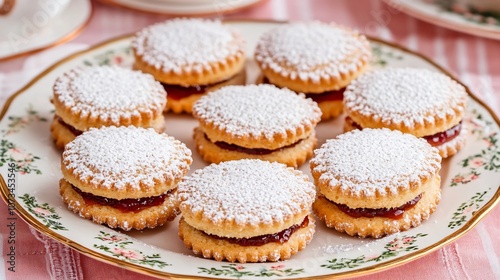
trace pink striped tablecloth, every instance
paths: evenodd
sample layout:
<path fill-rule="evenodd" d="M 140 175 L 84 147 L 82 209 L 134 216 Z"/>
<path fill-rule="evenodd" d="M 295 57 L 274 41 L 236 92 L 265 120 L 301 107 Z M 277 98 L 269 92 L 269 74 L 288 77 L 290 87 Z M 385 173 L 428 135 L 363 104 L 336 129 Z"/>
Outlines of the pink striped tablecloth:
<path fill-rule="evenodd" d="M 456 75 L 498 113 L 500 105 L 500 42 L 459 33 L 431 25 L 394 10 L 379 0 L 270 0 L 249 10 L 221 17 L 227 19 L 242 19 L 311 20 L 332 21 L 355 28 L 364 33 L 398 43 L 429 56 Z M 500 240 L 497 234 L 500 232 L 500 206 L 496 208 L 472 230 L 459 240 L 426 256 L 404 265 L 389 270 L 358 278 L 368 279 L 500 279 Z M 0 279 L 153 279 L 127 270 L 97 261 L 76 252 L 31 230 L 27 224 L 19 222 L 17 226 L 17 239 L 22 240 L 17 247 L 17 273 L 7 271 L 7 265 L 0 266 Z M 139 13 L 94 2 L 94 14 L 87 28 L 75 39 L 68 44 L 76 49 L 97 43 L 115 36 L 136 31 L 143 27 L 168 18 L 164 16 Z M 22 84 L 2 88 L 2 78 L 18 75 L 28 57 L 23 57 L 0 63 L 0 98 L 1 102 Z M 7 227 L 3 226 L 0 229 L 3 249 L 2 258 L 7 254 Z M 0 214 L 7 215 L 7 208 L 4 203 L 0 203 Z"/>

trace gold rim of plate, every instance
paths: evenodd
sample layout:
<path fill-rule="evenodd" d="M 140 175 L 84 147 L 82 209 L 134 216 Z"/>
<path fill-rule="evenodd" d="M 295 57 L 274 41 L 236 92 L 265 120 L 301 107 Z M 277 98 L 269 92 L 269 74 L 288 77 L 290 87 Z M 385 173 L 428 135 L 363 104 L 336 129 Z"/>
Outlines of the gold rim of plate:
<path fill-rule="evenodd" d="M 334 279 L 367 275 L 385 270 L 410 262 L 426 255 L 456 240 L 464 235 L 469 231 L 491 211 L 500 202 L 500 184 L 493 197 L 466 222 L 463 227 L 435 243 L 429 246 L 404 256 L 395 258 L 386 262 L 366 267 L 338 273 L 318 276 L 310 276 L 302 279 Z M 173 279 L 206 279 L 211 277 L 191 276 L 165 272 L 145 267 L 122 260 L 117 259 L 92 250 L 61 235 L 49 229 L 30 214 L 15 200 L 15 209 L 20 217 L 35 229 L 41 233 L 76 250 L 81 253 L 92 258 L 112 265 L 121 267 L 136 272 L 155 277 L 169 277 Z M 46 75 L 61 65 L 80 56 L 88 53 L 107 45 L 131 38 L 132 34 L 128 34 L 107 40 L 82 51 L 77 52 L 62 59 L 52 65 L 38 75 L 27 84 L 8 98 L 3 108 L 0 113 L 0 120 L 1 122 L 12 102 L 21 94 Z M 500 126 L 500 120 L 491 108 L 480 99 L 466 86 L 452 74 L 426 56 L 395 43 L 390 42 L 371 36 L 366 36 L 370 41 L 380 43 L 421 58 L 442 72 L 463 85 L 471 98 L 481 105 L 484 109 L 488 111 L 496 123 Z M 4 179 L 0 173 L 0 191 L 5 204 L 8 201 L 9 191 Z M 263 20 L 231 20 L 225 22 L 262 23 L 287 23 L 283 21 Z"/>

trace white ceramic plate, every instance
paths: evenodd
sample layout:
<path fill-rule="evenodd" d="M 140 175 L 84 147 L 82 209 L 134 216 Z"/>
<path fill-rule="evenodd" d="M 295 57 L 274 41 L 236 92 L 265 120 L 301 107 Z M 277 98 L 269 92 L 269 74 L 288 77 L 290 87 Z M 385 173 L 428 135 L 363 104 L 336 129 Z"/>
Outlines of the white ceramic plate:
<path fill-rule="evenodd" d="M 90 0 L 58 0 L 36 1 L 21 1 L 17 0 L 13 9 L 7 16 L 0 16 L 0 53 L 0 60 L 7 59 L 19 55 L 47 48 L 71 39 L 79 33 L 90 19 L 92 12 L 92 8 Z"/>
<path fill-rule="evenodd" d="M 188 16 L 214 15 L 234 12 L 248 7 L 263 1 L 261 0 L 191 0 L 187 1 L 179 0 L 100 0 L 101 2 L 143 12 L 146 12 L 158 14 L 174 15 L 181 16 L 181 15 Z"/>
<path fill-rule="evenodd" d="M 286 278 L 300 278 L 325 275 L 343 277 L 369 273 L 407 262 L 437 249 L 461 236 L 473 227 L 499 200 L 500 169 L 494 155 L 499 152 L 499 120 L 472 95 L 469 99 L 469 107 L 466 120 L 469 124 L 468 142 L 464 149 L 450 159 L 445 160 L 442 169 L 442 201 L 435 213 L 420 226 L 399 234 L 391 235 L 378 240 L 354 238 L 327 228 L 319 221 L 314 239 L 304 250 L 286 261 L 274 263 L 234 264 L 195 257 L 177 237 L 177 221 L 153 230 L 119 232 L 84 219 L 68 210 L 61 200 L 58 190 L 58 181 L 62 176 L 60 170 L 60 151 L 54 147 L 49 130 L 54 108 L 50 102 L 53 82 L 62 73 L 72 68 L 84 65 L 118 64 L 126 67 L 131 65 L 133 59 L 129 46 L 131 38 L 127 36 L 110 41 L 69 57 L 57 63 L 35 79 L 9 100 L 1 116 L 0 129 L 2 136 L 0 151 L 0 169 L 3 179 L 0 189 L 5 200 L 9 199 L 9 164 L 14 166 L 16 178 L 15 193 L 15 206 L 20 215 L 37 230 L 79 251 L 100 260 L 143 273 L 159 276 L 188 276 L 230 278 L 256 278 L 264 276 Z M 397 46 L 371 39 L 374 52 L 373 67 L 413 67 L 426 68 L 447 73 L 426 58 Z M 188 147 L 194 151 L 191 171 L 202 168 L 205 164 L 195 151 L 192 135 L 196 122 L 191 116 L 167 114 L 167 133 L 186 143 Z M 265 31 L 280 24 L 268 22 L 228 22 L 235 28 L 241 31 L 247 41 L 249 82 L 253 82 L 259 73 L 255 62 L 251 58 L 258 37 Z M 320 123 L 316 129 L 320 144 L 342 132 L 343 117 L 332 121 Z M 300 169 L 309 174 L 307 164 Z"/>
<path fill-rule="evenodd" d="M 479 14 L 468 13 L 460 8 L 448 9 L 436 3 L 441 0 L 383 0 L 393 7 L 419 19 L 429 22 L 433 24 L 461 32 L 467 33 L 472 35 L 481 36 L 494 39 L 500 39 L 500 13 L 496 13 L 497 17 L 486 17 Z M 452 2 L 457 0 L 447 0 Z"/>

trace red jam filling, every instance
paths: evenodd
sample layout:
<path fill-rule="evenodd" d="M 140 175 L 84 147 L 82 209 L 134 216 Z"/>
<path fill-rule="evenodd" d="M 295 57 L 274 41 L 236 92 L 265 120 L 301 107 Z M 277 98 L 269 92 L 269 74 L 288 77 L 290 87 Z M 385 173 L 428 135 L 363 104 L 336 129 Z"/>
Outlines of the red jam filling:
<path fill-rule="evenodd" d="M 345 119 L 345 122 L 349 124 L 349 125 L 355 129 L 361 130 L 363 129 L 358 123 L 354 122 L 351 118 L 347 116 Z"/>
<path fill-rule="evenodd" d="M 83 132 L 70 125 L 65 122 L 58 116 L 56 116 L 58 122 L 67 129 L 73 134 L 76 136 L 78 136 L 82 134 Z"/>
<path fill-rule="evenodd" d="M 457 137 L 460 133 L 462 126 L 462 122 L 459 122 L 458 124 L 451 128 L 443 132 L 440 132 L 430 136 L 424 136 L 423 138 L 432 146 L 438 146 L 450 141 Z"/>
<path fill-rule="evenodd" d="M 422 194 L 420 194 L 410 201 L 403 205 L 395 208 L 380 208 L 376 209 L 366 208 L 350 208 L 346 205 L 337 203 L 330 201 L 338 207 L 341 211 L 350 216 L 354 218 L 366 217 L 367 218 L 380 217 L 393 219 L 397 220 L 403 217 L 404 212 L 414 207 L 422 197 Z"/>
<path fill-rule="evenodd" d="M 109 206 L 119 210 L 124 213 L 131 212 L 137 213 L 147 208 L 160 205 L 164 203 L 166 197 L 168 196 L 169 192 L 161 195 L 157 196 L 148 197 L 135 199 L 136 198 L 118 200 L 118 199 L 109 198 L 93 195 L 94 194 L 84 192 L 74 186 L 72 186 L 75 191 L 82 197 L 87 205 L 94 205 Z"/>
<path fill-rule="evenodd" d="M 345 90 L 345 88 L 343 88 L 338 90 L 328 91 L 321 93 L 317 94 L 309 93 L 305 93 L 307 98 L 310 98 L 317 103 L 329 101 L 342 101 L 343 99 L 343 94 Z M 271 84 L 267 77 L 264 77 L 262 81 L 267 84 Z"/>
<path fill-rule="evenodd" d="M 161 83 L 166 91 L 167 91 L 167 97 L 168 99 L 179 100 L 183 99 L 195 94 L 201 94 L 205 93 L 209 85 L 201 85 L 197 86 L 185 87 L 178 85 L 174 85 Z"/>
<path fill-rule="evenodd" d="M 167 98 L 169 99 L 176 100 L 180 100 L 188 97 L 195 94 L 202 94 L 206 93 L 208 88 L 225 82 L 229 80 L 230 79 L 228 79 L 216 83 L 204 85 L 198 85 L 185 87 L 185 86 L 169 84 L 161 83 L 167 93 Z"/>
<path fill-rule="evenodd" d="M 261 246 L 271 242 L 274 242 L 282 244 L 288 241 L 293 233 L 299 229 L 304 228 L 308 226 L 309 222 L 308 216 L 307 215 L 301 224 L 294 225 L 280 232 L 274 234 L 270 234 L 258 236 L 250 238 L 233 238 L 221 237 L 214 235 L 209 235 L 212 237 L 218 239 L 222 239 L 228 241 L 229 243 L 236 244 L 242 246 Z"/>
<path fill-rule="evenodd" d="M 450 141 L 457 137 L 460 133 L 462 126 L 462 122 L 459 122 L 458 124 L 451 128 L 443 132 L 440 132 L 433 135 L 421 137 L 423 138 L 432 146 L 438 146 Z M 360 130 L 363 128 L 349 117 L 346 117 L 345 121 L 353 127 Z"/>
<path fill-rule="evenodd" d="M 296 145 L 302 141 L 303 140 L 299 140 L 299 141 L 290 145 L 279 148 L 274 150 L 259 148 L 247 148 L 239 146 L 234 144 L 230 144 L 225 142 L 219 141 L 214 142 L 214 144 L 220 148 L 232 151 L 235 151 L 253 155 L 265 155 L 288 148 L 290 148 Z M 207 137 L 206 133 L 204 136 L 207 141 L 212 141 Z"/>

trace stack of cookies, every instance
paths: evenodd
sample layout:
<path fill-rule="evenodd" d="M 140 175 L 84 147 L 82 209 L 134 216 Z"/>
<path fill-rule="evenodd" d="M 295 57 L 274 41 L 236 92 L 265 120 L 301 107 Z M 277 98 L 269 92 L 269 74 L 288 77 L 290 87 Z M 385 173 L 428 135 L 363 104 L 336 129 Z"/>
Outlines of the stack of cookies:
<path fill-rule="evenodd" d="M 55 113 L 51 128 L 52 135 L 58 148 L 62 148 L 77 136 L 90 129 L 106 126 L 124 126 L 133 125 L 138 127 L 153 128 L 160 132 L 165 128 L 165 121 L 162 113 L 166 103 L 166 93 L 162 86 L 150 75 L 128 69 L 116 67 L 103 66 L 101 67 L 87 67 L 70 70 L 55 80 L 52 102 L 55 108 Z"/>
<path fill-rule="evenodd" d="M 328 141 L 315 151 L 315 156 L 310 163 L 311 172 L 320 193 L 313 206 L 314 213 L 330 227 L 350 235 L 377 238 L 417 226 L 434 212 L 441 198 L 440 179 L 441 158 L 438 151 L 424 140 L 412 135 L 386 129 L 363 129 L 346 133 Z"/>
<path fill-rule="evenodd" d="M 245 84 L 246 78 L 244 66 L 245 62 L 244 44 L 241 36 L 234 30 L 218 21 L 199 19 L 175 19 L 156 24 L 146 28 L 137 33 L 133 39 L 132 46 L 135 58 L 134 68 L 153 75 L 164 86 L 168 93 L 168 101 L 166 109 L 177 113 L 185 112 L 190 113 L 194 102 L 206 93 L 227 85 Z"/>
<path fill-rule="evenodd" d="M 182 215 L 179 226 L 179 235 L 189 249 L 192 249 L 195 254 L 221 261 L 256 262 L 275 261 L 287 259 L 301 250 L 311 241 L 315 230 L 314 218 L 310 214 L 311 205 L 315 197 L 315 187 L 302 172 L 289 168 L 282 164 L 265 161 L 247 159 L 214 164 L 196 171 L 179 185 L 180 208 Z"/>
<path fill-rule="evenodd" d="M 322 111 L 322 119 L 326 120 L 340 115 L 343 109 L 342 102 L 344 88 L 360 75 L 368 68 L 371 57 L 371 49 L 367 38 L 353 30 L 331 23 L 309 22 L 311 23 L 301 23 L 285 24 L 269 31 L 262 35 L 255 50 L 255 59 L 262 72 L 262 82 L 288 88 L 298 93 L 304 93 L 318 104 Z"/>
<path fill-rule="evenodd" d="M 151 129 L 132 127 L 116 127 L 112 126 L 98 129 L 93 129 L 79 136 L 74 140 L 67 144 L 62 156 L 61 168 L 63 177 L 60 181 L 60 193 L 64 201 L 71 210 L 83 217 L 113 228 L 120 228 L 124 230 L 154 228 L 174 219 L 178 212 L 178 203 L 175 195 L 177 184 L 188 171 L 192 161 L 191 152 L 183 143 L 164 134 L 160 134 Z"/>
<path fill-rule="evenodd" d="M 55 80 L 53 100 L 55 114 L 51 129 L 56 145 L 64 149 L 61 165 L 60 195 L 70 210 L 97 223 L 124 230 L 154 228 L 174 219 L 181 213 L 178 226 L 179 237 L 194 254 L 220 261 L 257 262 L 286 260 L 307 246 L 315 231 L 315 215 L 329 227 L 352 236 L 378 238 L 419 226 L 436 210 L 441 198 L 441 160 L 455 154 L 464 146 L 466 133 L 463 122 L 467 96 L 465 88 L 445 75 L 424 69 L 394 68 L 368 71 L 371 52 L 369 41 L 355 31 L 335 24 L 318 22 L 285 24 L 262 34 L 253 55 L 262 73 L 257 85 L 246 85 L 244 44 L 241 35 L 221 22 L 202 19 L 173 19 L 146 28 L 136 34 L 132 42 L 136 70 L 113 67 L 88 67 L 71 70 Z M 191 113 L 198 123 L 193 136 L 195 147 L 203 159 L 212 164 L 187 175 L 192 162 L 190 150 L 182 143 L 164 133 L 164 111 Z M 320 121 L 339 116 L 345 112 L 344 134 L 332 136 L 317 150 L 318 140 L 315 130 Z M 313 183 L 298 168 L 309 159 Z"/>
<path fill-rule="evenodd" d="M 439 149 L 440 155 L 444 158 L 454 155 L 465 145 L 465 126 L 462 121 L 466 112 L 467 93 L 464 87 L 444 74 L 424 69 L 404 68 L 388 68 L 388 69 L 373 71 L 359 78 L 348 87 L 345 93 L 344 103 L 346 115 L 344 130 L 371 128 L 387 128 L 404 132 L 423 138 L 433 146 Z"/>
<path fill-rule="evenodd" d="M 195 129 L 194 136 L 197 149 L 206 161 L 216 163 L 223 161 L 249 158 L 280 162 L 292 167 L 297 167 L 303 164 L 312 154 L 317 142 L 315 127 L 320 120 L 321 112 L 316 103 L 287 89 L 280 89 L 272 85 L 248 85 L 246 86 L 229 86 L 208 94 L 196 102 L 193 108 L 193 114 L 201 125 Z"/>

